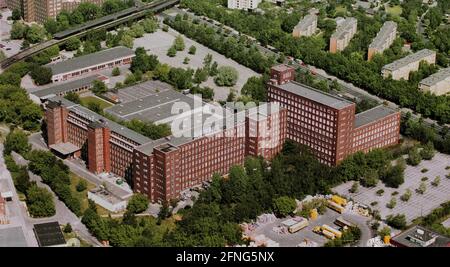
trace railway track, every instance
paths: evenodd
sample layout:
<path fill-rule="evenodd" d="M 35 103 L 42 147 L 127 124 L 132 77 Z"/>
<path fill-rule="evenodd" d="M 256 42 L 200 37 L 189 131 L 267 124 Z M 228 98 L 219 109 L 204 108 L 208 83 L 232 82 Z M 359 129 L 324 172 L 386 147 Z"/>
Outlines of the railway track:
<path fill-rule="evenodd" d="M 107 16 L 108 18 L 103 17 L 98 19 L 65 31 L 55 34 L 57 37 L 26 49 L 0 62 L 0 67 L 4 70 L 15 63 L 26 59 L 54 45 L 60 45 L 67 41 L 70 37 L 82 37 L 91 31 L 105 29 L 109 29 L 115 27 L 131 20 L 135 20 L 146 15 L 148 11 L 159 12 L 180 3 L 180 0 L 162 0 L 132 8 L 117 13 L 121 13 L 122 17 L 117 18 L 118 15 L 114 14 Z M 129 12 L 124 15 L 123 12 Z"/>

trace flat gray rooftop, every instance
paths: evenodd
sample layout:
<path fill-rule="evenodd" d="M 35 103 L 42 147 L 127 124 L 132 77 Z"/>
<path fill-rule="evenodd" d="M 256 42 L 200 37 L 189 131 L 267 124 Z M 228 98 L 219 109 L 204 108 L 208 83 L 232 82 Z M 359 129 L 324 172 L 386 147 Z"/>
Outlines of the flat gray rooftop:
<path fill-rule="evenodd" d="M 130 139 L 139 144 L 143 144 L 150 141 L 151 139 L 144 136 L 134 131 L 104 117 L 84 107 L 67 100 L 61 97 L 55 97 L 50 99 L 51 102 L 56 102 L 61 101 L 69 110 L 79 114 L 87 118 L 92 121 L 97 121 L 101 120 L 105 121 L 110 129 L 114 132 Z"/>
<path fill-rule="evenodd" d="M 290 82 L 280 85 L 276 86 L 281 89 L 311 100 L 318 103 L 337 109 L 341 109 L 350 105 L 355 104 L 351 102 L 339 97 L 320 91 L 308 86 L 301 84 L 297 82 Z"/>
<path fill-rule="evenodd" d="M 392 21 L 386 21 L 381 28 L 377 35 L 369 46 L 369 48 L 381 49 L 392 32 L 396 31 L 397 27 L 397 23 L 396 23 Z"/>
<path fill-rule="evenodd" d="M 353 25 L 357 25 L 357 19 L 353 18 L 354 17 L 350 17 L 348 18 L 347 18 L 338 26 L 336 30 L 332 35 L 331 37 L 339 40 L 344 38 L 347 33 L 355 26 Z"/>
<path fill-rule="evenodd" d="M 102 63 L 113 61 L 120 58 L 132 56 L 135 54 L 133 50 L 122 46 L 117 46 L 119 47 L 115 47 L 90 54 L 77 57 L 64 61 L 53 64 L 47 65 L 52 71 L 53 75 L 65 73 L 80 69 L 88 68 L 88 67 Z"/>
<path fill-rule="evenodd" d="M 317 16 L 312 14 L 308 14 L 301 20 L 299 22 L 295 27 L 295 29 L 298 29 L 303 31 L 307 29 L 310 26 L 316 21 L 317 21 Z"/>
<path fill-rule="evenodd" d="M 62 93 L 66 93 L 79 88 L 86 86 L 90 86 L 93 82 L 93 81 L 98 79 L 100 77 L 97 75 L 91 75 L 93 76 L 88 76 L 80 79 L 74 80 L 70 80 L 69 82 L 59 83 L 55 85 L 50 86 L 34 92 L 31 94 L 33 94 L 40 98 L 47 98 L 53 96 L 55 96 Z"/>
<path fill-rule="evenodd" d="M 384 66 L 383 69 L 394 71 L 407 65 L 414 62 L 423 60 L 424 58 L 434 54 L 435 56 L 437 52 L 428 49 L 424 49 L 412 54 L 407 56 L 391 63 Z"/>
<path fill-rule="evenodd" d="M 434 74 L 422 80 L 420 83 L 428 86 L 432 86 L 438 83 L 447 79 L 450 81 L 450 67 L 441 70 Z"/>
<path fill-rule="evenodd" d="M 398 112 L 394 110 L 383 105 L 380 105 L 360 113 L 356 114 L 355 117 L 354 127 L 357 128 L 361 126 L 365 125 L 378 120 L 387 116 L 391 114 L 397 113 Z"/>
<path fill-rule="evenodd" d="M 417 243 L 410 240 L 410 236 L 416 238 L 425 242 L 435 237 L 436 237 L 436 241 L 428 247 L 447 247 L 450 243 L 450 238 L 448 238 L 435 232 L 421 226 L 415 226 L 395 236 L 391 239 L 397 242 L 408 247 L 423 247 Z M 416 230 L 422 231 L 423 234 L 419 234 Z"/>
<path fill-rule="evenodd" d="M 105 109 L 105 112 L 125 120 L 131 120 L 135 118 L 147 121 L 156 122 L 167 118 L 173 116 L 172 109 L 173 104 L 177 102 L 183 102 L 188 104 L 192 108 L 194 105 L 194 98 L 182 94 L 174 90 L 169 90 L 151 95 L 128 102 L 119 104 Z"/>
<path fill-rule="evenodd" d="M 0 230 L 0 247 L 26 247 L 28 246 L 21 226 L 16 227 L 1 229 Z"/>

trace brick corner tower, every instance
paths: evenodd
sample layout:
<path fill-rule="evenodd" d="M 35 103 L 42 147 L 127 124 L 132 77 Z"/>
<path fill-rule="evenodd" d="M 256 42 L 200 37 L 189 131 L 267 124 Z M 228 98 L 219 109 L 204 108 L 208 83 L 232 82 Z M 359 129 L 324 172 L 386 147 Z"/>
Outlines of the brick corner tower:
<path fill-rule="evenodd" d="M 62 105 L 61 101 L 50 101 L 47 106 L 46 115 L 45 113 L 45 118 L 47 125 L 48 145 L 63 143 L 67 142 L 67 120 L 68 112 L 66 108 Z"/>
<path fill-rule="evenodd" d="M 90 172 L 96 173 L 100 173 L 105 172 L 109 173 L 111 171 L 110 148 L 110 130 L 107 126 L 106 122 L 102 121 L 96 121 L 88 124 L 88 168 Z"/>

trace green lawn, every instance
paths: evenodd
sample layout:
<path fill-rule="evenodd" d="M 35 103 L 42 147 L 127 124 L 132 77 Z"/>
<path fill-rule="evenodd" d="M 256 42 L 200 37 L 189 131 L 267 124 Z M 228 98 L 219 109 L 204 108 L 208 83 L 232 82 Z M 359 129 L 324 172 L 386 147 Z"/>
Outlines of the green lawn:
<path fill-rule="evenodd" d="M 88 106 L 89 103 L 94 102 L 98 103 L 100 106 L 102 110 L 108 107 L 112 106 L 112 104 L 95 96 L 86 96 L 88 97 L 84 97 L 80 98 L 82 106 Z"/>
<path fill-rule="evenodd" d="M 388 4 L 386 12 L 394 16 L 400 16 L 402 13 L 402 9 L 400 5 L 397 5 L 392 7 L 391 8 Z"/>
<path fill-rule="evenodd" d="M 337 6 L 335 10 L 335 13 L 343 12 L 345 13 L 347 12 L 347 8 L 344 6 Z"/>
<path fill-rule="evenodd" d="M 87 189 L 81 192 L 76 191 L 76 187 L 79 182 L 82 178 L 73 173 L 70 173 L 71 186 L 70 187 L 71 190 L 74 194 L 76 196 L 81 200 L 81 210 L 84 212 L 85 209 L 87 209 L 88 205 L 87 191 L 95 188 L 96 187 L 95 184 L 91 183 L 88 181 L 84 179 L 87 183 Z"/>

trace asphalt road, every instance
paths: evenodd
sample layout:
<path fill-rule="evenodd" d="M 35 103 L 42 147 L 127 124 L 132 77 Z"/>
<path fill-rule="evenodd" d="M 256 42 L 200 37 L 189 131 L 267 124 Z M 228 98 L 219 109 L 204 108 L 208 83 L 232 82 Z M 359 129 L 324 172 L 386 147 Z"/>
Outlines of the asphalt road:
<path fill-rule="evenodd" d="M 65 224 L 70 223 L 74 231 L 83 239 L 91 244 L 95 246 L 103 246 L 95 237 L 91 235 L 86 227 L 76 215 L 70 211 L 68 207 L 58 198 L 48 185 L 43 183 L 41 177 L 29 172 L 30 180 L 36 182 L 39 187 L 45 188 L 52 193 L 54 197 L 56 213 L 54 216 L 46 218 L 32 218 L 28 216 L 26 211 L 24 207 L 21 208 L 22 213 L 28 228 L 29 226 L 31 229 L 33 224 L 51 222 L 56 221 L 60 224 Z M 18 165 L 26 165 L 29 163 L 21 156 L 13 152 L 13 156 L 15 160 Z"/>

